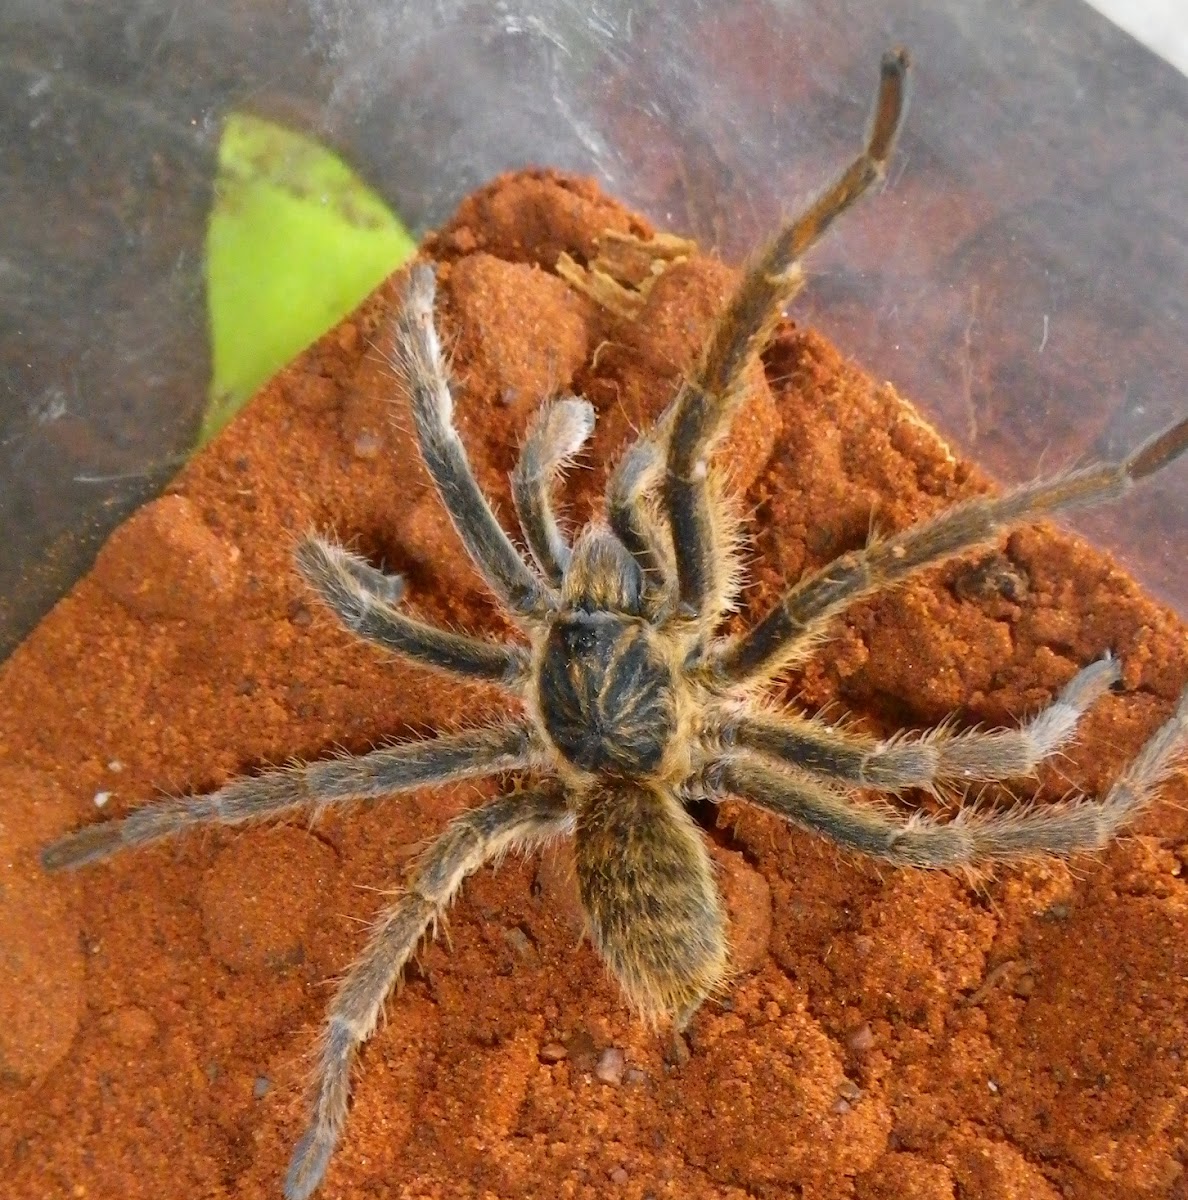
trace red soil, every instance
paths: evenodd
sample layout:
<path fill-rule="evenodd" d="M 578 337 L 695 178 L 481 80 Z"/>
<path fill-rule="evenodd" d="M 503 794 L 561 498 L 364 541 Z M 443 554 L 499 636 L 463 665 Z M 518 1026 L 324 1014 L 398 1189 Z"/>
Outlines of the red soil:
<path fill-rule="evenodd" d="M 360 949 L 370 919 L 420 843 L 491 788 L 458 786 L 274 828 L 209 832 L 65 877 L 45 877 L 35 857 L 46 840 L 97 816 L 123 813 L 164 789 L 199 792 L 264 765 L 461 723 L 505 704 L 496 689 L 444 680 L 352 640 L 304 591 L 288 560 L 296 533 L 326 527 L 408 577 L 410 603 L 429 620 L 499 634 L 510 631 L 466 560 L 417 458 L 382 347 L 396 293 L 391 282 L 267 387 L 225 434 L 114 536 L 95 567 L 0 671 L 0 1174 L 8 1197 L 274 1197 L 304 1118 L 303 1075 L 333 979 Z M 565 862 L 511 862 L 475 877 L 450 915 L 450 938 L 427 947 L 362 1058 L 351 1119 L 321 1196 L 344 1197 L 811 1197 L 815 1200 L 1035 1200 L 1185 1196 L 1188 1016 L 1188 790 L 1181 776 L 1136 831 L 1096 860 L 1028 866 L 979 881 L 877 868 L 731 802 L 712 831 L 742 968 L 726 1005 L 708 1005 L 693 1023 L 689 1064 L 667 1068 L 664 1042 L 634 1019 L 576 926 Z M 1188 676 L 1187 631 L 1100 552 L 1047 525 L 851 610 L 815 661 L 788 681 L 787 698 L 809 709 L 840 704 L 872 732 L 930 725 L 958 710 L 964 722 L 1004 723 L 1038 708 L 1082 665 L 1112 648 L 1125 664 L 1125 690 L 1096 706 L 1070 754 L 1019 790 L 1045 798 L 1106 785 L 1166 715 Z M 424 248 L 440 265 L 439 321 L 453 348 L 461 432 L 484 488 L 510 513 L 507 478 L 526 419 L 546 394 L 571 389 L 590 397 L 601 417 L 588 463 L 566 485 L 568 511 L 586 520 L 623 440 L 665 404 L 736 274 L 701 256 L 663 274 L 636 322 L 615 319 L 550 273 L 562 249 L 584 263 L 607 228 L 646 234 L 648 226 L 583 181 L 532 172 L 501 179 L 474 196 Z M 784 322 L 723 458 L 742 491 L 755 551 L 742 620 L 763 610 L 787 580 L 864 541 L 872 521 L 893 530 L 991 485 L 952 454 L 889 385 L 876 385 L 815 335 Z"/>

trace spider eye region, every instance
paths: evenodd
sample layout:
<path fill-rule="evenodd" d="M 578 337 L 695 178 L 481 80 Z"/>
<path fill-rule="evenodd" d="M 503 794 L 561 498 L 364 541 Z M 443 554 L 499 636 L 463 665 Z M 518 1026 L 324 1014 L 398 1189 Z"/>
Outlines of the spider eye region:
<path fill-rule="evenodd" d="M 657 649 L 650 631 L 638 623 L 612 613 L 576 611 L 560 617 L 547 636 L 538 677 L 538 706 L 545 729 L 556 748 L 570 763 L 583 770 L 623 776 L 638 776 L 654 770 L 663 758 L 677 719 L 671 670 Z"/>

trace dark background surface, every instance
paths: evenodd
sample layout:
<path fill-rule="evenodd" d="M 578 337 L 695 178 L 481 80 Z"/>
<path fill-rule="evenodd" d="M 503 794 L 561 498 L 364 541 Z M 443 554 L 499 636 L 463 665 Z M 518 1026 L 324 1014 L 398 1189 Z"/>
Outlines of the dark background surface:
<path fill-rule="evenodd" d="M 168 479 L 193 443 L 209 375 L 201 256 L 220 122 L 232 107 L 268 114 L 338 146 L 418 233 L 444 219 L 460 196 L 497 171 L 534 161 L 595 174 L 627 202 L 737 260 L 851 153 L 861 137 L 880 50 L 894 42 L 910 46 L 916 65 L 914 107 L 884 195 L 868 200 L 811 259 L 812 286 L 794 310 L 921 406 L 952 439 L 1005 481 L 1078 458 L 1118 454 L 1183 411 L 1188 364 L 1188 81 L 1077 0 L 1040 4 L 969 0 L 606 4 L 379 3 L 375 0 L 224 0 L 191 7 L 157 0 L 5 0 L 0 11 L 0 654 L 8 651 L 88 564 L 107 531 Z M 1188 613 L 1188 472 L 1182 462 L 1120 506 L 1079 517 L 1077 526 L 1111 548 L 1157 593 Z"/>

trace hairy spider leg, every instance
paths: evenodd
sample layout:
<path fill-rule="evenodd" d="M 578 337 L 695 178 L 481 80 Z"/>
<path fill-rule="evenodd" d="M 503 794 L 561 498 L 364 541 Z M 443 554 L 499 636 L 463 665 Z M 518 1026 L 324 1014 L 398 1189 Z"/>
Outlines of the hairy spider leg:
<path fill-rule="evenodd" d="M 664 614 L 676 603 L 676 592 L 671 538 L 650 495 L 663 472 L 663 453 L 661 448 L 666 439 L 673 409 L 671 404 L 652 429 L 641 436 L 620 459 L 610 476 L 606 496 L 607 519 L 611 529 L 639 566 L 644 584 L 644 599 L 650 613 L 657 616 Z"/>
<path fill-rule="evenodd" d="M 474 476 L 453 422 L 453 404 L 444 357 L 434 323 L 433 308 L 436 289 L 434 268 L 423 261 L 410 267 L 397 320 L 394 364 L 410 388 L 411 406 L 421 454 L 463 543 L 494 593 L 514 615 L 538 616 L 557 605 L 557 595 L 530 567 L 496 518 Z"/>
<path fill-rule="evenodd" d="M 369 944 L 344 977 L 330 1005 L 313 1078 L 313 1108 L 309 1125 L 294 1151 L 284 1185 L 285 1200 L 305 1200 L 318 1188 L 342 1131 L 349 1105 L 351 1068 L 361 1045 L 371 1037 L 387 997 L 427 931 L 444 912 L 467 877 L 487 862 L 513 850 L 532 851 L 572 829 L 573 817 L 559 797 L 551 793 L 527 792 L 501 797 L 456 817 L 416 864 L 405 891 L 374 925 Z"/>
<path fill-rule="evenodd" d="M 1006 780 L 1025 776 L 1074 737 L 1079 721 L 1092 704 L 1122 679 L 1118 661 L 1108 656 L 1078 671 L 1053 702 L 1017 729 L 985 731 L 976 729 L 953 733 L 946 726 L 914 736 L 882 740 L 837 728 L 818 719 L 774 712 L 737 717 L 727 724 L 724 732 L 732 744 L 813 774 L 863 788 L 895 792 L 911 787 L 938 791 L 942 786 Z"/>
<path fill-rule="evenodd" d="M 389 574 L 375 567 L 361 557 L 351 554 L 342 560 L 342 566 L 353 577 L 354 581 L 374 598 L 386 604 L 393 606 L 399 604 L 403 597 L 405 589 L 403 577 L 398 574 Z"/>
<path fill-rule="evenodd" d="M 906 818 L 884 804 L 866 804 L 827 784 L 771 766 L 743 749 L 727 751 L 715 769 L 719 788 L 848 848 L 903 866 L 948 869 L 1048 855 L 1064 856 L 1105 848 L 1123 826 L 1133 821 L 1156 797 L 1158 787 L 1177 769 L 1188 749 L 1188 689 L 1184 690 L 1172 716 L 1158 729 L 1100 802 L 1082 796 L 1045 806 L 1015 805 L 1001 812 L 980 812 L 975 808 L 960 810 L 952 820 L 941 822 L 919 813 Z"/>
<path fill-rule="evenodd" d="M 91 825 L 60 838 L 42 850 L 42 866 L 49 871 L 76 868 L 105 858 L 121 849 L 138 847 L 203 824 L 238 825 L 276 816 L 301 807 L 320 809 L 343 801 L 383 798 L 422 787 L 525 768 L 535 764 L 532 728 L 524 722 L 506 724 L 393 745 L 362 756 L 330 759 L 239 779 L 208 795 L 177 798 L 146 805 L 119 819 Z"/>
<path fill-rule="evenodd" d="M 890 538 L 874 541 L 862 550 L 846 554 L 800 580 L 759 623 L 715 653 L 710 667 L 721 680 L 735 684 L 770 678 L 793 661 L 808 655 L 829 620 L 865 595 L 900 582 L 926 568 L 996 538 L 1003 530 L 1043 515 L 1118 498 L 1140 480 L 1166 466 L 1188 449 L 1188 418 L 1184 418 L 1148 440 L 1124 460 L 1114 463 L 1099 463 L 1032 482 L 996 498 L 979 497 L 957 505 Z"/>
<path fill-rule="evenodd" d="M 512 476 L 513 502 L 525 537 L 534 560 L 547 581 L 555 588 L 560 588 L 571 557 L 571 548 L 558 523 L 552 508 L 551 493 L 558 478 L 573 460 L 593 431 L 595 420 L 594 407 L 584 399 L 568 397 L 541 408 L 531 422 Z"/>
<path fill-rule="evenodd" d="M 797 218 L 785 226 L 749 268 L 718 322 L 694 374 L 678 393 L 666 448 L 666 463 L 662 489 L 663 506 L 672 531 L 681 610 L 686 616 L 703 621 L 703 634 L 708 638 L 728 599 L 720 593 L 724 583 L 720 506 L 715 504 L 708 466 L 710 451 L 726 429 L 743 392 L 743 373 L 769 339 L 780 312 L 805 281 L 798 261 L 834 220 L 882 178 L 906 109 L 908 60 L 906 52 L 897 49 L 884 54 L 872 120 L 863 150 L 837 179 Z"/>
<path fill-rule="evenodd" d="M 298 543 L 294 557 L 300 574 L 347 629 L 366 640 L 433 667 L 459 675 L 489 679 L 512 685 L 523 679 L 529 669 L 526 649 L 447 631 L 409 617 L 394 608 L 403 592 L 398 576 L 385 575 L 348 550 L 321 537 L 307 536 Z"/>

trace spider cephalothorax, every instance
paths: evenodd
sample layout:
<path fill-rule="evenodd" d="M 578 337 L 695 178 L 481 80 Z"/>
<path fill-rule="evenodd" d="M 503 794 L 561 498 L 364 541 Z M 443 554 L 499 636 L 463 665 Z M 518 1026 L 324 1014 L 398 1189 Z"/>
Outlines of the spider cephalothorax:
<path fill-rule="evenodd" d="M 572 766 L 583 771 L 637 777 L 659 771 L 678 727 L 674 672 L 656 631 L 641 618 L 642 580 L 636 564 L 611 535 L 600 531 L 581 540 L 571 574 L 579 576 L 579 586 L 565 591 L 565 608 L 550 620 L 542 645 L 536 672 L 536 707 L 549 741 Z"/>
<path fill-rule="evenodd" d="M 347 1115 L 352 1064 L 406 963 L 471 872 L 511 848 L 533 849 L 558 836 L 573 837 L 578 884 L 591 941 L 639 1011 L 682 1028 L 727 976 L 726 925 L 704 839 L 688 810 L 691 802 L 734 796 L 853 849 L 898 865 L 943 868 L 1100 848 L 1148 805 L 1188 745 L 1188 693 L 1104 797 L 994 811 L 967 809 L 948 821 L 902 813 L 854 793 L 977 784 L 1025 774 L 1072 737 L 1082 713 L 1121 676 L 1109 654 L 1076 672 L 1053 703 L 1015 731 L 934 733 L 882 742 L 764 704 L 765 684 L 818 647 L 828 622 L 859 598 L 996 537 L 1013 524 L 1058 510 L 1115 497 L 1188 450 L 1188 417 L 1150 440 L 1124 460 L 1041 479 L 998 498 L 977 497 L 805 576 L 750 630 L 724 639 L 716 631 L 733 603 L 738 574 L 735 526 L 710 458 L 744 392 L 743 379 L 781 310 L 803 283 L 798 260 L 831 222 L 883 174 L 905 107 L 906 56 L 895 51 L 884 57 L 873 121 L 864 149 L 842 175 L 755 260 L 720 317 L 700 360 L 659 421 L 630 448 L 609 479 L 605 514 L 570 544 L 552 512 L 552 482 L 589 436 L 595 415 L 587 401 L 568 397 L 543 408 L 529 428 L 513 478 L 513 497 L 531 560 L 505 534 L 475 481 L 453 423 L 450 386 L 433 319 L 434 273 L 426 263 L 410 268 L 396 325 L 397 364 L 405 380 L 422 457 L 467 549 L 490 587 L 525 635 L 525 643 L 500 644 L 434 628 L 398 610 L 403 584 L 328 539 L 306 537 L 297 548 L 297 569 L 344 624 L 360 636 L 443 671 L 500 682 L 523 707 L 523 715 L 472 729 L 234 781 L 213 794 L 166 801 L 68 835 L 45 850 L 47 868 L 75 867 L 206 822 L 233 824 L 456 780 L 517 770 L 527 783 L 456 818 L 425 853 L 334 994 L 318 1056 L 312 1117 L 284 1183 L 288 1200 L 305 1200 L 321 1181 Z"/>

